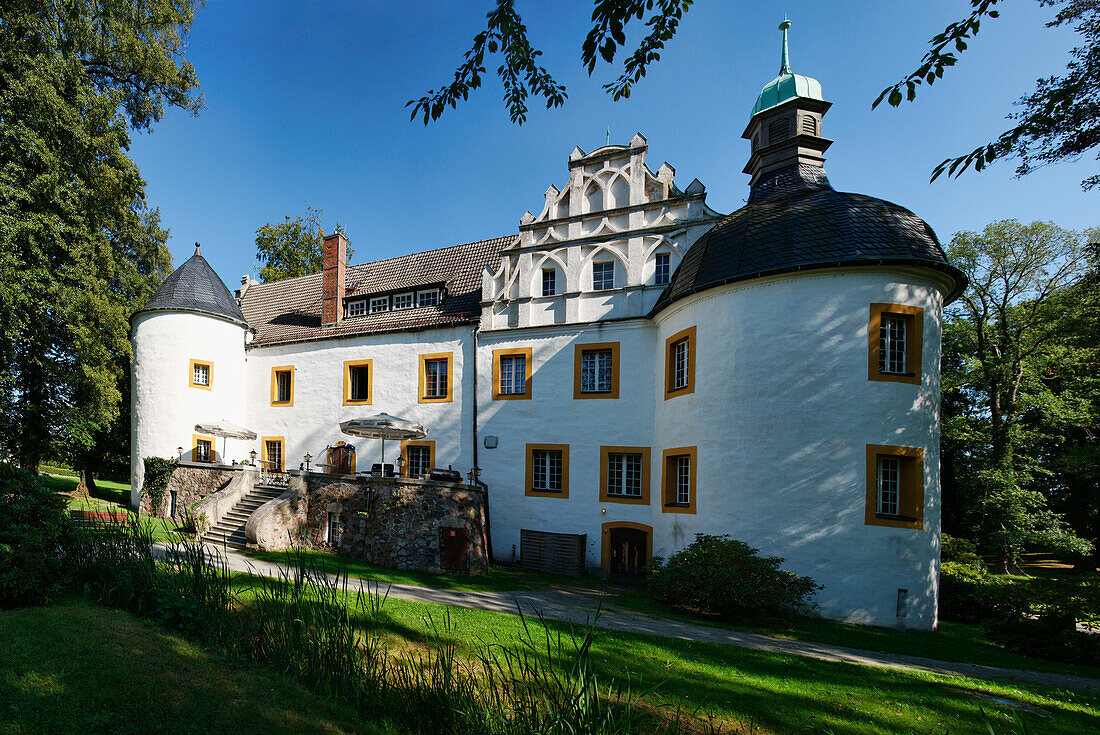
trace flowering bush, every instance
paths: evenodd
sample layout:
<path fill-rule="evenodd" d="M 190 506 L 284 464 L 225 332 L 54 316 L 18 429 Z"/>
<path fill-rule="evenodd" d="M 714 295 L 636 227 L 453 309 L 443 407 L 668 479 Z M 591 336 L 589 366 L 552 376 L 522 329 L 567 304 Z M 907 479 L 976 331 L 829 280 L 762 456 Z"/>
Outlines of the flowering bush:
<path fill-rule="evenodd" d="M 718 616 L 735 622 L 805 612 L 815 607 L 812 598 L 817 591 L 824 588 L 812 579 L 781 568 L 783 558 L 758 556 L 759 550 L 726 535 L 720 536 L 697 534 L 693 543 L 665 560 L 657 556 L 651 561 L 647 584 L 652 595 L 657 599 L 671 605 Z"/>

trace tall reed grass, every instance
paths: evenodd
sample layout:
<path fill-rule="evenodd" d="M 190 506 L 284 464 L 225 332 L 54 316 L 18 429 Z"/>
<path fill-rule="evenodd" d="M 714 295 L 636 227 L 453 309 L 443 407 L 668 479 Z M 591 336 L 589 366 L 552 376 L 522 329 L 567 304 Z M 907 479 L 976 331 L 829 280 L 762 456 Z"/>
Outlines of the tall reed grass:
<path fill-rule="evenodd" d="M 351 587 L 348 576 L 331 574 L 305 554 L 289 552 L 280 578 L 247 574 L 243 593 L 234 592 L 236 581 L 216 550 L 182 538 L 165 546 L 153 545 L 151 529 L 140 521 L 127 528 L 82 532 L 72 548 L 75 587 L 98 601 L 156 619 L 232 657 L 262 663 L 293 676 L 317 692 L 358 710 L 368 720 L 387 724 L 397 732 L 460 735 L 624 735 L 636 733 L 721 733 L 721 723 L 698 713 L 665 710 L 652 702 L 653 690 L 635 691 L 626 680 L 598 678 L 594 661 L 595 621 L 567 632 L 554 632 L 547 621 L 521 615 L 523 634 L 516 640 L 488 640 L 468 652 L 459 648 L 455 625 L 448 614 L 429 620 L 423 640 L 398 650 L 387 644 L 386 592 L 360 582 Z"/>

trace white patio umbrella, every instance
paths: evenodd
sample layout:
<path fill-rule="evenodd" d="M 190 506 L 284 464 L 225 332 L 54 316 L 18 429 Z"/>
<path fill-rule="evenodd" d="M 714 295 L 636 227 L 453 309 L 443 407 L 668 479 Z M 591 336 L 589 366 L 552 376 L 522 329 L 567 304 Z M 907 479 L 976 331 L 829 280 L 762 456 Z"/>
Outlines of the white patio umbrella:
<path fill-rule="evenodd" d="M 343 433 L 353 436 L 365 438 L 377 438 L 382 440 L 382 464 L 385 465 L 385 441 L 389 439 L 393 440 L 420 439 L 427 435 L 427 431 L 422 425 L 410 420 L 395 417 L 385 413 L 381 413 L 374 416 L 341 422 L 340 427 Z"/>
<path fill-rule="evenodd" d="M 222 420 L 201 423 L 197 423 L 194 428 L 196 432 L 223 438 L 223 452 L 222 457 L 224 462 L 227 440 L 229 438 L 253 441 L 259 436 L 254 432 L 227 420 Z"/>

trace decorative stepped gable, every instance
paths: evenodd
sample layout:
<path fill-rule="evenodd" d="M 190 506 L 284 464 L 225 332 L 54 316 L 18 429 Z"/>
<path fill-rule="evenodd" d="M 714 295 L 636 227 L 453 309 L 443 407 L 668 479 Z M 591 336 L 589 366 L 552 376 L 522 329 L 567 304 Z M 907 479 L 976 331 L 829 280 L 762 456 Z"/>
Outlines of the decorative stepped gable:
<path fill-rule="evenodd" d="M 606 145 L 589 154 L 576 147 L 569 157 L 569 181 L 562 190 L 552 185 L 546 190 L 544 205 L 538 217 L 526 212 L 520 222 L 520 238 L 514 246 L 503 251 L 499 268 L 487 268 L 483 277 L 482 328 L 487 330 L 645 316 L 664 286 L 655 281 L 655 255 L 669 255 L 670 270 L 675 270 L 693 242 L 722 216 L 707 206 L 705 187 L 696 179 L 682 191 L 674 183 L 675 170 L 666 162 L 654 172 L 646 165 L 647 140 L 637 133 L 628 145 Z M 613 263 L 614 286 L 596 291 L 593 281 L 593 263 Z M 551 278 L 553 293 L 544 285 Z"/>

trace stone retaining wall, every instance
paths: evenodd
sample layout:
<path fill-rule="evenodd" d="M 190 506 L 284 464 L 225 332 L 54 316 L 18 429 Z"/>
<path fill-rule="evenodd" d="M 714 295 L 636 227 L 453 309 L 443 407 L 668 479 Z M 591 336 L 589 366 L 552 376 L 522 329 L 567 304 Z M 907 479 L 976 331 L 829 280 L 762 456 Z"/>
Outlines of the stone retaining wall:
<path fill-rule="evenodd" d="M 181 524 L 186 520 L 189 509 L 203 499 L 227 486 L 238 470 L 216 467 L 202 467 L 181 464 L 173 471 L 159 508 L 154 509 L 148 493 L 142 492 L 139 513 L 172 520 Z M 176 493 L 176 511 L 174 515 L 170 515 L 172 491 Z"/>
<path fill-rule="evenodd" d="M 465 529 L 469 544 L 464 573 L 485 573 L 489 567 L 485 539 L 485 513 L 484 492 L 479 488 L 462 484 L 398 478 L 353 478 L 315 474 L 307 477 L 307 546 L 332 550 L 385 567 L 433 572 L 443 572 L 441 553 L 441 533 L 448 529 Z M 328 543 L 328 513 L 339 515 L 340 542 L 334 546 Z"/>

